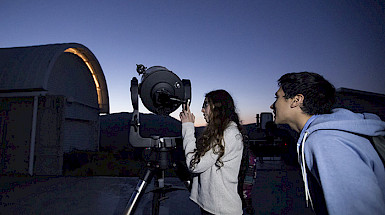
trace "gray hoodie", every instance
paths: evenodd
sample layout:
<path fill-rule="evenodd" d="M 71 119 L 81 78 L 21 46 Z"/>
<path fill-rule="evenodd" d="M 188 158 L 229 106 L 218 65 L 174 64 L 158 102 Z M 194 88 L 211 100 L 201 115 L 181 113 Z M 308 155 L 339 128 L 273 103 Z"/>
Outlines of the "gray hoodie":
<path fill-rule="evenodd" d="M 328 114 L 320 115 L 311 123 L 307 129 L 302 132 L 298 141 L 298 149 L 299 161 L 301 165 L 305 187 L 306 197 L 312 202 L 321 195 L 326 207 L 328 214 L 385 214 L 385 172 L 384 165 L 368 139 L 351 133 L 350 132 L 371 136 L 385 135 L 385 122 L 381 121 L 378 116 L 371 114 L 357 114 L 345 109 L 335 109 L 332 114 Z M 317 190 L 317 185 L 319 193 L 315 194 L 313 190 Z"/>

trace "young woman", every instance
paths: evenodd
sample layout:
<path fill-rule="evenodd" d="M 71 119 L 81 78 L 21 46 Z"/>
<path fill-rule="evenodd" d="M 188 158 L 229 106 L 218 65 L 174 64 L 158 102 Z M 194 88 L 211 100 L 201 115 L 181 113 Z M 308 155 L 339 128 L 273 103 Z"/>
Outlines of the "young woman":
<path fill-rule="evenodd" d="M 185 152 L 187 166 L 194 175 L 191 192 L 190 199 L 200 206 L 202 214 L 242 214 L 242 202 L 237 190 L 238 182 L 238 175 L 242 158 L 243 146 L 243 137 L 241 133 L 241 126 L 239 122 L 239 118 L 235 110 L 234 102 L 229 93 L 224 90 L 216 90 L 206 94 L 202 108 L 202 112 L 207 125 L 200 138 L 196 141 L 194 123 L 195 117 L 190 111 L 189 107 L 184 108 L 180 115 L 182 126 L 183 145 Z"/>

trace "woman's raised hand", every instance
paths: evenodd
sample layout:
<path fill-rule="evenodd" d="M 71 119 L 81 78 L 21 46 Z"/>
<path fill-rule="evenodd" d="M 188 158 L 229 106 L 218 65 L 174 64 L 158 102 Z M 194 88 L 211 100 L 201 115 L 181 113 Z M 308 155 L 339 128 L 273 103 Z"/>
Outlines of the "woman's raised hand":
<path fill-rule="evenodd" d="M 182 111 L 179 116 L 180 116 L 181 121 L 182 123 L 187 122 L 193 122 L 194 124 L 195 120 L 195 117 L 193 113 L 191 113 L 189 105 L 183 104 L 182 107 Z"/>

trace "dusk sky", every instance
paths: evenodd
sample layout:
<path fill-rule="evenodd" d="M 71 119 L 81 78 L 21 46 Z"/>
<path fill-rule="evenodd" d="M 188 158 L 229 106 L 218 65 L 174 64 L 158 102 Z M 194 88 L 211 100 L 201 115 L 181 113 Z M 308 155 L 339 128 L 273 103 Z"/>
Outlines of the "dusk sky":
<path fill-rule="evenodd" d="M 182 79 L 190 79 L 192 86 L 192 111 L 196 117 L 196 125 L 204 125 L 204 120 L 200 111 L 205 93 L 217 89 L 225 89 L 232 95 L 236 103 L 242 122 L 246 124 L 255 122 L 255 115 L 262 112 L 271 112 L 269 107 L 274 101 L 274 94 L 278 88 L 277 79 L 282 75 L 289 72 L 312 71 L 322 75 L 338 88 L 342 87 L 371 92 L 385 94 L 385 1 L 332 1 L 297 1 L 221 0 L 158 0 L 120 0 L 99 1 L 65 0 L 0 0 L 0 48 L 76 42 L 84 45 L 96 56 L 103 70 L 107 83 L 111 113 L 132 112 L 130 93 L 130 82 L 133 77 L 140 79 L 136 71 L 136 64 L 143 64 L 148 67 L 155 66 L 163 66 L 174 72 Z M 178 119 L 180 108 L 170 115 Z M 150 113 L 142 104 L 139 112 Z"/>

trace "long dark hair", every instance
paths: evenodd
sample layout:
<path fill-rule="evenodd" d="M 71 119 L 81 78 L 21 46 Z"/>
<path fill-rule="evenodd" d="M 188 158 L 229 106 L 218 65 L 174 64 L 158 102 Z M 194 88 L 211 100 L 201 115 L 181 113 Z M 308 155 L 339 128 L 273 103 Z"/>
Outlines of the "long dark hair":
<path fill-rule="evenodd" d="M 223 162 L 221 160 L 225 152 L 225 147 L 222 141 L 224 137 L 224 131 L 228 126 L 230 122 L 235 122 L 240 132 L 244 131 L 239 121 L 239 118 L 235 108 L 234 102 L 231 96 L 227 91 L 223 90 L 217 90 L 207 93 L 205 96 L 206 99 L 210 108 L 210 118 L 208 124 L 204 130 L 202 134 L 198 139 L 196 148 L 193 153 L 194 153 L 193 159 L 190 162 L 190 166 L 194 167 L 194 166 L 200 162 L 200 158 L 208 151 L 212 148 L 214 153 L 219 155 L 215 165 L 219 168 L 223 167 Z"/>

